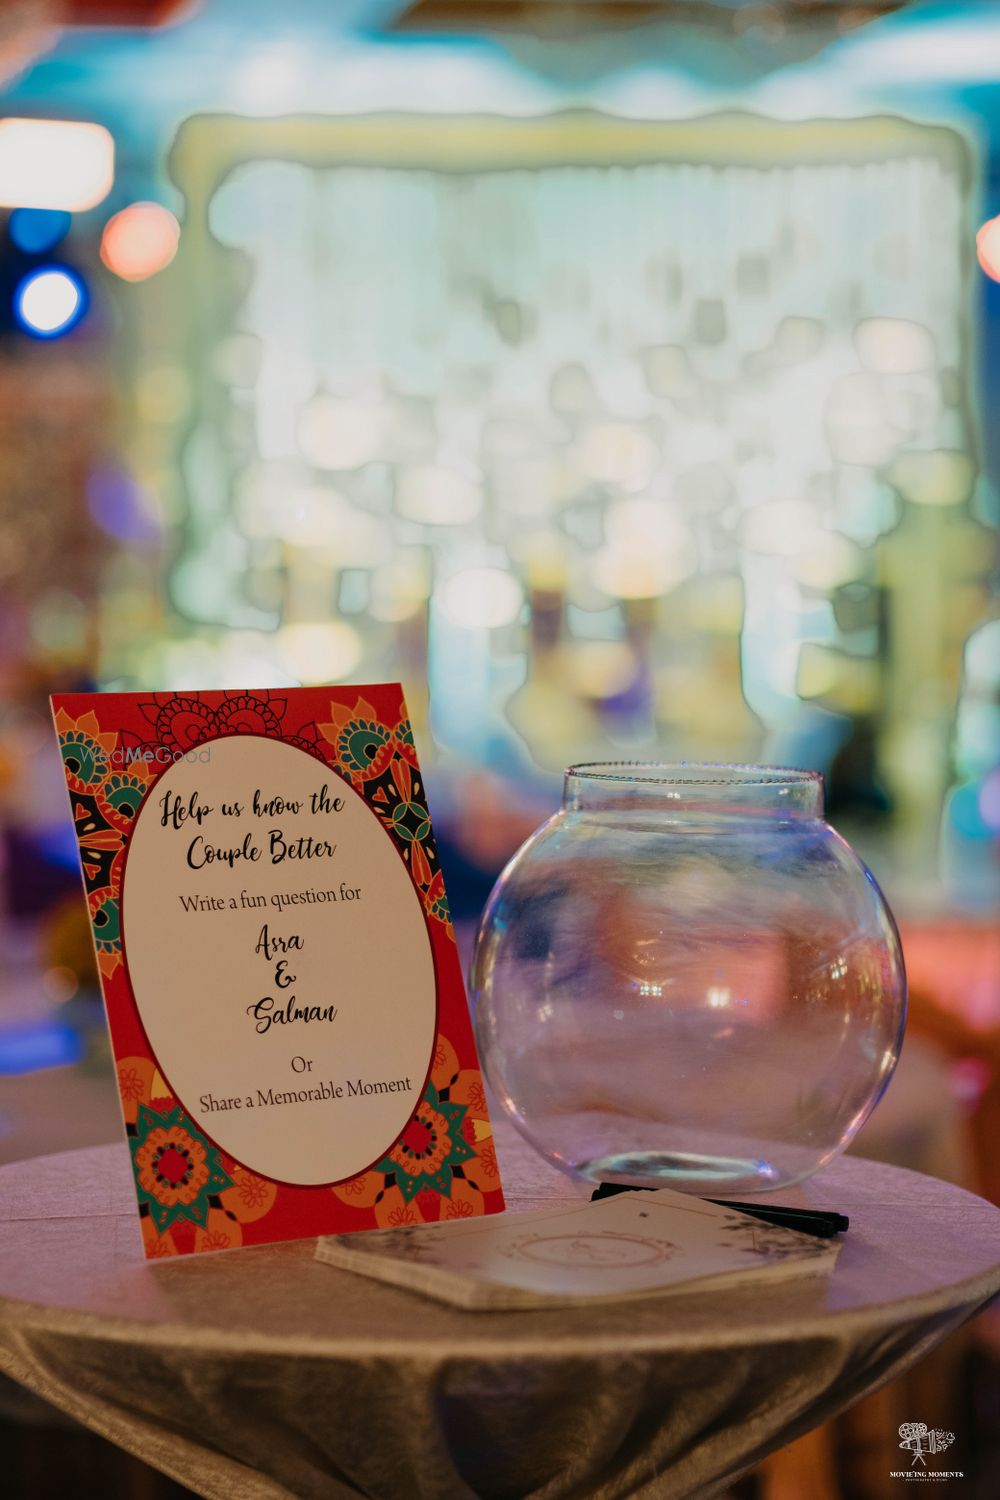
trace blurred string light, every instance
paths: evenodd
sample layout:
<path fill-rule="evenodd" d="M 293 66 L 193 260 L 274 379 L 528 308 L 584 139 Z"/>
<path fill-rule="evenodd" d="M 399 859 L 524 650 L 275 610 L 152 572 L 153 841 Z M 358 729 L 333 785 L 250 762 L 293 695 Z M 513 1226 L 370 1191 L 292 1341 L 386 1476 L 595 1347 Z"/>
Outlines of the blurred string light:
<path fill-rule="evenodd" d="M 475 480 L 451 470 L 436 466 L 425 466 L 401 471 L 398 482 L 396 504 L 398 513 L 407 519 L 420 523 L 439 525 L 460 525 L 474 519 L 481 509 L 482 499 L 480 486 Z"/>
<path fill-rule="evenodd" d="M 867 712 L 879 694 L 881 538 L 897 524 L 920 526 L 914 507 L 956 498 L 970 471 L 936 455 L 962 447 L 967 411 L 959 320 L 962 199 L 958 174 L 916 132 L 906 161 L 753 171 L 701 161 L 695 169 L 705 222 L 733 229 L 693 245 L 676 239 L 693 186 L 691 166 L 638 164 L 624 172 L 588 167 L 455 174 L 262 159 L 223 173 L 207 214 L 209 229 L 246 258 L 245 299 L 215 296 L 195 339 L 226 400 L 234 440 L 223 464 L 235 515 L 215 509 L 217 448 L 204 447 L 205 484 L 182 450 L 190 503 L 207 521 L 186 543 L 200 553 L 192 615 L 214 625 L 264 617 L 289 620 L 280 653 L 294 676 L 329 678 L 352 637 L 323 635 L 325 618 L 355 626 L 366 655 L 396 649 L 419 671 L 428 657 L 437 713 L 443 683 L 454 692 L 441 742 L 452 743 L 459 717 L 511 707 L 501 733 L 521 736 L 540 764 L 561 761 L 568 739 L 619 733 L 607 700 L 649 705 L 626 731 L 682 745 L 712 736 L 736 754 L 757 732 L 742 697 L 771 733 L 809 734 L 839 712 Z M 859 261 L 844 252 L 854 223 L 872 224 L 871 252 Z M 674 637 L 691 641 L 690 662 L 672 662 Z M 215 274 L 227 286 L 234 259 L 220 253 Z M 890 476 L 891 463 L 908 447 L 916 456 Z M 479 228 L 516 224 L 514 238 Z M 248 92 L 268 81 L 251 69 Z M 937 232 L 926 239 L 927 204 Z"/>
<path fill-rule="evenodd" d="M 398 547 L 389 561 L 374 570 L 371 577 L 371 594 L 369 612 L 373 618 L 384 623 L 398 623 L 411 617 L 426 604 L 431 588 L 429 555 L 422 549 L 413 547 Z"/>
<path fill-rule="evenodd" d="M 131 204 L 114 215 L 106 224 L 102 236 L 100 251 L 102 261 L 108 269 L 126 281 L 135 282 L 145 280 L 168 266 L 176 255 L 180 234 L 180 226 L 174 214 L 163 205 L 144 201 Z"/>
<path fill-rule="evenodd" d="M 697 565 L 697 553 L 690 530 L 677 512 L 665 503 L 646 498 L 617 501 L 608 509 L 605 525 L 607 545 L 594 556 L 592 571 L 593 579 L 599 589 L 612 598 L 630 599 L 649 598 L 665 594 L 693 572 Z"/>
<path fill-rule="evenodd" d="M 63 210 L 19 208 L 12 211 L 8 226 L 9 237 L 15 246 L 26 254 L 41 254 L 54 248 L 68 234 L 72 220 L 71 214 Z"/>
<path fill-rule="evenodd" d="M 446 616 L 455 624 L 468 628 L 496 628 L 513 623 L 520 614 L 525 599 L 520 584 L 510 573 L 498 567 L 479 567 L 466 569 L 454 575 L 437 590 L 437 599 Z"/>
<path fill-rule="evenodd" d="M 740 527 L 743 545 L 752 552 L 775 556 L 794 557 L 803 553 L 815 544 L 818 530 L 812 508 L 801 500 L 775 500 L 763 503 L 746 512 Z"/>
<path fill-rule="evenodd" d="M 85 285 L 79 276 L 67 267 L 49 266 L 31 272 L 22 279 L 15 292 L 14 303 L 15 316 L 22 329 L 33 337 L 41 339 L 55 339 L 71 331 L 85 314 L 88 300 Z"/>
<path fill-rule="evenodd" d="M 879 317 L 860 320 L 854 332 L 854 343 L 862 362 L 868 370 L 880 375 L 899 375 L 923 372 L 935 369 L 937 354 L 933 336 L 927 328 L 913 320 Z"/>
<path fill-rule="evenodd" d="M 975 469 L 969 455 L 959 450 L 940 449 L 927 451 L 918 450 L 900 454 L 892 463 L 888 477 L 906 499 L 913 503 L 924 505 L 957 505 L 965 501 L 971 493 L 975 478 Z"/>
<path fill-rule="evenodd" d="M 1000 281 L 1000 216 L 987 220 L 979 229 L 976 237 L 977 255 L 981 268 L 993 280 Z"/>
<path fill-rule="evenodd" d="M 606 423 L 594 427 L 584 440 L 579 457 L 581 467 L 586 474 L 601 482 L 620 485 L 627 490 L 638 490 L 647 484 L 660 461 L 660 448 L 646 432 L 622 424 Z"/>
<path fill-rule="evenodd" d="M 361 661 L 363 648 L 359 634 L 349 623 L 334 622 L 303 622 L 286 625 L 278 633 L 278 645 L 281 656 L 291 672 L 305 684 L 333 681 L 347 677 L 355 670 Z"/>
<path fill-rule="evenodd" d="M 603 699 L 625 692 L 632 683 L 636 674 L 637 664 L 633 649 L 625 642 L 605 641 L 584 641 L 573 645 L 570 657 L 570 673 L 576 691 L 585 697 Z"/>
<path fill-rule="evenodd" d="M 799 554 L 795 567 L 796 576 L 804 586 L 826 594 L 858 578 L 864 570 L 863 552 L 854 542 L 838 533 L 830 532 L 817 532 L 814 539 Z"/>
<path fill-rule="evenodd" d="M 94 207 L 106 197 L 114 182 L 114 143 L 109 131 L 96 123 L 10 118 L 0 121 L 0 206 L 82 212 Z"/>
<path fill-rule="evenodd" d="M 356 468 L 378 456 L 382 431 L 382 412 L 374 406 L 318 394 L 302 411 L 298 427 L 298 439 L 303 455 L 317 468 L 327 470 L 347 470 Z"/>
<path fill-rule="evenodd" d="M 379 564 L 390 549 L 390 540 L 384 524 L 379 518 L 354 507 L 341 491 L 321 485 L 298 487 L 280 473 L 272 476 L 264 465 L 247 471 L 237 489 L 236 515 L 245 536 L 262 541 L 279 539 L 292 547 L 323 552 L 340 567 L 364 567 Z"/>

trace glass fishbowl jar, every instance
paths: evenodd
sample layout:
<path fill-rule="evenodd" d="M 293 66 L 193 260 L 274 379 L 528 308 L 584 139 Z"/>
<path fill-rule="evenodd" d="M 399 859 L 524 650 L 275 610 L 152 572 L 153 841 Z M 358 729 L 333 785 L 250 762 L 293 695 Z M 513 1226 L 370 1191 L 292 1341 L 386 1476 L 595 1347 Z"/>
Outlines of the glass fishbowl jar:
<path fill-rule="evenodd" d="M 576 765 L 567 771 L 562 808 L 533 834 L 502 872 L 483 914 L 471 970 L 480 1058 L 501 1106 L 522 1134 L 544 1156 L 576 1177 L 721 1196 L 782 1187 L 806 1177 L 844 1150 L 879 1100 L 897 1064 L 905 1020 L 905 976 L 896 926 L 872 874 L 823 818 L 823 780 L 817 773 L 764 767 L 623 762 Z"/>

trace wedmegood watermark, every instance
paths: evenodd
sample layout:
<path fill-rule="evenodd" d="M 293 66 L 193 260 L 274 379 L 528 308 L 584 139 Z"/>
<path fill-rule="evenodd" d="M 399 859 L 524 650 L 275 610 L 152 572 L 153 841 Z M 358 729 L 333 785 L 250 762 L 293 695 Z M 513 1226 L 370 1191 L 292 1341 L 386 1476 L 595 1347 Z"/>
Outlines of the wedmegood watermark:
<path fill-rule="evenodd" d="M 207 764 L 211 762 L 211 745 L 203 745 L 187 750 L 178 747 L 137 745 L 133 746 L 117 746 L 109 753 L 102 753 L 96 758 L 117 770 L 123 769 L 137 762 L 163 766 L 183 761 L 192 764 Z"/>
<path fill-rule="evenodd" d="M 941 1429 L 929 1429 L 926 1423 L 903 1423 L 898 1430 L 900 1448 L 912 1453 L 910 1468 L 898 1471 L 890 1471 L 890 1477 L 909 1481 L 928 1482 L 964 1477 L 964 1472 L 938 1469 L 927 1462 L 928 1457 L 943 1453 L 955 1441 L 955 1434 Z"/>

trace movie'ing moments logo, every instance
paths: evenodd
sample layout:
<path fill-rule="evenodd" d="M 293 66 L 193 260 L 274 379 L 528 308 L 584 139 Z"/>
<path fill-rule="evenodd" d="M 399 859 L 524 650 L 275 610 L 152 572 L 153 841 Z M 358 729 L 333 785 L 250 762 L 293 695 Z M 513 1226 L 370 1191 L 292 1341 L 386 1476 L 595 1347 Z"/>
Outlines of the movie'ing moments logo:
<path fill-rule="evenodd" d="M 961 1471 L 945 1471 L 928 1466 L 926 1457 L 944 1452 L 954 1441 L 954 1434 L 941 1429 L 929 1429 L 926 1423 L 902 1423 L 898 1430 L 900 1448 L 909 1451 L 913 1456 L 909 1470 L 892 1471 L 890 1477 L 921 1481 L 941 1480 L 965 1477 Z"/>

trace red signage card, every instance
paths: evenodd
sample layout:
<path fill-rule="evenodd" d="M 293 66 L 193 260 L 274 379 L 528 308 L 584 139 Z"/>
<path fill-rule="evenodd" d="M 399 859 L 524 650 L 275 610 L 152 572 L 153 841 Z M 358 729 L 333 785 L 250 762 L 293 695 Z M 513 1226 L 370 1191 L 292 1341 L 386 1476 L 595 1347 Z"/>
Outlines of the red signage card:
<path fill-rule="evenodd" d="M 151 1257 L 498 1212 L 503 1202 L 480 1071 L 420 770 L 400 686 L 394 685 L 257 692 L 56 695 L 53 710 L 69 793 L 131 1154 L 145 1251 Z"/>

